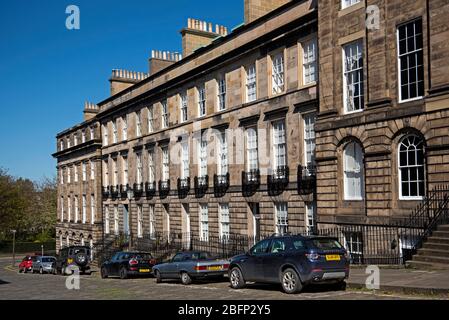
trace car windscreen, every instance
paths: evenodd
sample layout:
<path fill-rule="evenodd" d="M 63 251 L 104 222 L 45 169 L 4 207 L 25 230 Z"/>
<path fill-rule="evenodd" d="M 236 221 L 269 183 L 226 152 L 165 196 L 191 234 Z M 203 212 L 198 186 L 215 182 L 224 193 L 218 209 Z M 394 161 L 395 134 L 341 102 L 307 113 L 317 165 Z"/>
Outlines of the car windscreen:
<path fill-rule="evenodd" d="M 42 258 L 42 262 L 45 263 L 51 263 L 56 261 L 56 259 L 54 258 L 50 258 L 46 257 L 48 258 Z"/>
<path fill-rule="evenodd" d="M 313 239 L 309 240 L 309 244 L 310 243 L 312 248 L 323 250 L 339 250 L 343 248 L 343 247 L 336 239 L 318 238 L 317 239 Z"/>
<path fill-rule="evenodd" d="M 141 253 L 137 254 L 134 254 L 133 257 L 138 260 L 151 260 L 152 258 L 151 254 L 145 253 Z"/>

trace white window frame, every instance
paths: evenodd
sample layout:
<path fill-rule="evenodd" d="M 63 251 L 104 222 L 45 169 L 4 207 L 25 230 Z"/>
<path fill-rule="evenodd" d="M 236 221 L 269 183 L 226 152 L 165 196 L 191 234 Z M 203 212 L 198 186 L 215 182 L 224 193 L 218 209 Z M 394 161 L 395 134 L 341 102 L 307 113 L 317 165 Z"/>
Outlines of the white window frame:
<path fill-rule="evenodd" d="M 246 102 L 248 103 L 253 102 L 257 100 L 257 72 L 256 63 L 255 63 L 251 65 L 249 65 L 246 69 Z"/>
<path fill-rule="evenodd" d="M 87 162 L 83 162 L 82 165 L 82 176 L 83 182 L 87 181 Z"/>
<path fill-rule="evenodd" d="M 60 209 L 61 214 L 60 218 L 60 222 L 63 223 L 64 221 L 65 210 L 64 205 L 65 205 L 64 196 L 61 196 L 60 200 L 60 204 L 61 210 Z"/>
<path fill-rule="evenodd" d="M 112 183 L 113 186 L 117 186 L 118 184 L 118 170 L 117 159 L 115 158 L 112 159 L 113 175 L 113 179 Z"/>
<path fill-rule="evenodd" d="M 356 142 L 349 142 L 345 147 L 343 151 L 343 160 L 344 182 L 344 199 L 348 201 L 363 201 L 365 194 L 364 190 L 365 188 L 364 160 L 363 148 Z M 356 185 L 357 181 L 359 185 Z"/>
<path fill-rule="evenodd" d="M 199 211 L 200 231 L 200 241 L 208 241 L 209 239 L 209 218 L 208 205 L 206 204 L 199 204 Z"/>
<path fill-rule="evenodd" d="M 91 160 L 90 161 L 90 178 L 91 180 L 95 180 L 95 161 Z"/>
<path fill-rule="evenodd" d="M 70 184 L 71 182 L 71 167 L 68 167 L 66 168 L 67 172 L 67 183 Z"/>
<path fill-rule="evenodd" d="M 86 133 L 84 129 L 83 129 L 81 133 L 82 133 L 82 138 L 81 136 L 82 139 L 81 140 L 83 144 L 86 142 Z"/>
<path fill-rule="evenodd" d="M 206 116 L 207 112 L 206 105 L 206 88 L 205 83 L 197 88 L 198 94 L 198 117 L 200 118 Z"/>
<path fill-rule="evenodd" d="M 189 148 L 189 144 L 188 142 L 184 142 L 181 146 L 181 177 L 182 179 L 186 179 L 190 177 L 190 159 Z"/>
<path fill-rule="evenodd" d="M 104 206 L 105 220 L 105 234 L 110 234 L 110 219 L 109 206 L 105 205 L 107 206 Z"/>
<path fill-rule="evenodd" d="M 273 168 L 276 170 L 288 165 L 287 164 L 287 146 L 286 127 L 286 123 L 285 119 L 272 122 L 272 135 L 273 157 Z"/>
<path fill-rule="evenodd" d="M 126 115 L 121 118 L 122 120 L 122 141 L 126 141 L 128 138 L 128 119 L 127 115 Z"/>
<path fill-rule="evenodd" d="M 221 76 L 217 81 L 218 101 L 218 105 L 217 109 L 218 111 L 222 111 L 226 110 L 227 89 L 226 77 L 226 75 Z"/>
<path fill-rule="evenodd" d="M 346 44 L 342 46 L 343 69 L 343 101 L 345 114 L 355 113 L 364 111 L 365 98 L 364 91 L 365 84 L 364 81 L 364 68 L 363 45 L 363 41 L 360 39 Z M 359 95 L 354 97 L 354 84 L 358 85 L 359 89 Z M 354 101 L 357 97 L 359 98 L 359 106 L 355 106 Z M 350 88 L 348 79 L 351 79 L 352 86 Z M 359 78 L 359 81 L 355 81 L 356 78 Z M 350 69 L 347 68 L 351 65 Z"/>
<path fill-rule="evenodd" d="M 78 133 L 74 133 L 73 138 L 74 136 L 74 146 L 77 146 L 78 144 Z"/>
<path fill-rule="evenodd" d="M 140 204 L 138 204 L 137 207 L 137 236 L 138 238 L 142 238 L 143 236 L 143 223 L 144 225 L 143 216 L 143 206 Z"/>
<path fill-rule="evenodd" d="M 316 203 L 312 201 L 308 202 L 304 202 L 305 206 L 305 218 L 307 230 L 309 234 L 312 234 L 316 224 Z"/>
<path fill-rule="evenodd" d="M 69 135 L 67 138 L 67 149 L 70 149 L 71 147 L 71 138 Z"/>
<path fill-rule="evenodd" d="M 426 190 L 425 188 L 426 178 L 425 162 L 424 153 L 424 143 L 421 138 L 414 134 L 409 134 L 402 138 L 399 143 L 398 148 L 398 167 L 399 199 L 407 201 L 423 201 Z M 411 181 L 410 173 L 407 182 L 409 185 L 409 192 L 411 193 L 410 187 L 412 183 L 415 183 L 419 194 L 420 189 L 419 184 L 423 182 L 422 196 L 403 196 L 403 188 L 402 184 L 404 183 L 403 178 L 403 169 L 416 169 L 416 181 Z M 402 145 L 406 146 L 405 141 L 408 140 L 412 143 L 408 146 L 414 146 L 416 151 L 414 152 L 415 160 L 415 164 L 410 164 L 409 155 L 410 151 L 407 152 L 407 165 L 403 166 L 401 164 L 401 147 Z M 418 165 L 418 159 L 417 154 L 421 149 L 423 153 L 423 163 Z M 419 171 L 421 168 L 424 180 L 419 179 Z M 413 143 L 410 139 L 413 138 Z"/>
<path fill-rule="evenodd" d="M 74 203 L 75 217 L 75 221 L 73 222 L 78 223 L 79 221 L 79 203 L 78 203 L 79 201 L 78 196 L 75 196 L 74 199 Z"/>
<path fill-rule="evenodd" d="M 272 56 L 271 58 L 272 64 L 272 95 L 276 95 L 281 94 L 285 91 L 285 62 L 284 51 L 282 51 L 282 52 Z"/>
<path fill-rule="evenodd" d="M 139 110 L 135 112 L 136 122 L 136 137 L 141 137 L 143 133 L 142 128 L 142 114 L 141 110 Z"/>
<path fill-rule="evenodd" d="M 95 223 L 96 210 L 95 195 L 93 194 L 92 193 L 90 198 L 91 202 L 91 220 L 90 218 L 91 225 L 94 225 Z"/>
<path fill-rule="evenodd" d="M 67 213 L 68 211 L 67 220 L 69 222 L 71 222 L 72 214 L 71 216 L 72 210 L 72 201 L 70 196 L 68 196 L 67 201 L 68 208 Z"/>
<path fill-rule="evenodd" d="M 108 132 L 108 128 L 107 124 L 103 124 L 102 126 L 103 140 L 103 145 L 106 146 L 109 144 Z"/>
<path fill-rule="evenodd" d="M 119 218 L 118 205 L 114 205 L 114 231 L 115 235 L 118 235 L 119 233 Z"/>
<path fill-rule="evenodd" d="M 76 164 L 73 166 L 74 170 L 74 181 L 76 184 L 79 180 L 78 164 L 77 166 Z"/>
<path fill-rule="evenodd" d="M 136 182 L 138 185 L 142 183 L 143 181 L 143 163 L 142 154 L 143 153 L 139 152 L 137 153 L 136 154 Z"/>
<path fill-rule="evenodd" d="M 149 233 L 152 238 L 155 236 L 155 228 L 156 224 L 155 215 L 155 206 L 154 204 L 150 204 L 149 207 Z"/>
<path fill-rule="evenodd" d="M 275 228 L 276 226 L 276 234 L 281 235 L 288 233 L 289 224 L 288 217 L 288 203 L 286 202 L 278 202 L 276 203 L 275 204 L 275 211 L 276 223 Z"/>
<path fill-rule="evenodd" d="M 129 183 L 129 167 L 128 156 L 123 155 L 122 158 L 122 181 L 124 186 L 128 185 Z"/>
<path fill-rule="evenodd" d="M 341 8 L 342 10 L 352 6 L 362 1 L 360 0 L 342 0 L 341 3 Z"/>
<path fill-rule="evenodd" d="M 163 100 L 162 102 L 161 100 L 161 112 L 162 122 L 161 120 L 162 129 L 165 129 L 169 127 L 169 115 L 168 104 L 167 100 Z"/>
<path fill-rule="evenodd" d="M 186 92 L 185 92 L 181 94 L 180 95 L 180 123 L 183 123 L 188 121 L 188 96 Z"/>
<path fill-rule="evenodd" d="M 425 88 L 424 67 L 424 44 L 423 39 L 424 35 L 423 30 L 422 19 L 420 18 L 405 23 L 398 26 L 396 31 L 398 70 L 398 87 L 399 103 L 401 103 L 418 100 L 423 98 Z M 402 88 L 403 87 L 402 80 L 402 76 L 401 61 L 403 58 L 407 59 L 407 73 L 410 69 L 409 62 L 410 64 L 409 56 L 415 56 L 416 78 L 415 87 L 417 94 L 417 96 L 411 98 L 403 99 Z M 415 49 L 409 52 L 407 47 L 407 53 L 400 54 L 400 33 L 399 31 L 401 27 L 405 27 L 407 32 L 407 25 L 417 23 L 415 22 L 421 21 L 421 40 L 422 44 L 421 48 L 417 49 L 416 29 L 414 27 L 414 43 Z M 422 78 L 423 94 L 419 95 L 418 79 L 419 75 L 418 69 L 420 66 L 422 69 Z M 418 65 L 418 55 L 421 55 L 423 65 Z M 407 84 L 410 97 L 410 89 L 411 85 L 410 80 Z M 406 33 L 406 42 L 408 47 L 407 39 L 408 34 Z"/>
<path fill-rule="evenodd" d="M 316 113 L 309 113 L 303 115 L 304 135 L 304 162 L 307 167 L 316 165 L 315 164 L 316 139 L 315 129 L 316 117 Z"/>
<path fill-rule="evenodd" d="M 202 139 L 198 141 L 198 177 L 203 177 L 207 176 L 208 172 L 207 163 L 207 141 Z"/>
<path fill-rule="evenodd" d="M 104 160 L 103 163 L 104 180 L 104 186 L 109 186 L 109 162 L 108 160 Z"/>
<path fill-rule="evenodd" d="M 230 235 L 230 215 L 229 204 L 227 203 L 222 203 L 220 204 L 219 205 L 219 224 L 220 228 L 219 232 L 220 234 L 220 239 L 226 241 L 229 239 Z"/>
<path fill-rule="evenodd" d="M 117 123 L 117 119 L 114 119 L 112 122 L 113 139 L 113 144 L 116 144 L 118 141 L 118 132 Z"/>
<path fill-rule="evenodd" d="M 312 39 L 302 44 L 303 50 L 303 85 L 307 85 L 316 83 L 318 79 L 317 58 L 317 42 L 316 38 Z"/>
<path fill-rule="evenodd" d="M 155 164 L 154 159 L 155 155 L 154 148 L 150 148 L 152 149 L 148 149 L 148 182 L 150 183 L 154 183 L 155 179 Z"/>
<path fill-rule="evenodd" d="M 63 185 L 64 183 L 64 168 L 60 168 L 59 170 L 59 174 L 60 184 Z"/>
<path fill-rule="evenodd" d="M 82 224 L 86 224 L 87 220 L 87 199 L 86 195 L 83 195 L 82 198 Z"/>
<path fill-rule="evenodd" d="M 170 163 L 169 150 L 168 146 L 161 148 L 162 156 L 162 181 L 168 181 L 170 178 Z"/>
<path fill-rule="evenodd" d="M 93 127 L 91 127 L 89 128 L 90 134 L 90 140 L 94 140 L 95 138 L 95 132 Z"/>
<path fill-rule="evenodd" d="M 257 127 L 250 127 L 246 129 L 246 138 L 247 160 L 247 168 L 248 172 L 259 169 L 258 143 L 258 136 Z"/>
<path fill-rule="evenodd" d="M 147 109 L 148 123 L 148 132 L 149 134 L 154 132 L 154 108 L 153 106 L 149 106 Z"/>
<path fill-rule="evenodd" d="M 229 172 L 228 155 L 228 151 L 227 138 L 226 131 L 222 131 L 217 138 L 217 150 L 218 148 L 217 157 L 218 155 L 217 164 L 217 171 L 218 175 L 225 175 Z"/>

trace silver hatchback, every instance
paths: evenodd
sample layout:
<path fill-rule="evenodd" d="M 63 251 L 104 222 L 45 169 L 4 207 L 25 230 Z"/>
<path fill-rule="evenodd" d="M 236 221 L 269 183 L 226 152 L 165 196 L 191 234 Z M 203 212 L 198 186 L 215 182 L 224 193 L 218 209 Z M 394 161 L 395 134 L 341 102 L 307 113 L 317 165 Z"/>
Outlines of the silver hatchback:
<path fill-rule="evenodd" d="M 42 274 L 47 273 L 51 273 L 53 268 L 53 265 L 56 260 L 56 258 L 51 256 L 38 256 L 36 260 L 36 261 L 33 262 L 32 268 L 32 272 L 34 273 L 38 273 Z"/>

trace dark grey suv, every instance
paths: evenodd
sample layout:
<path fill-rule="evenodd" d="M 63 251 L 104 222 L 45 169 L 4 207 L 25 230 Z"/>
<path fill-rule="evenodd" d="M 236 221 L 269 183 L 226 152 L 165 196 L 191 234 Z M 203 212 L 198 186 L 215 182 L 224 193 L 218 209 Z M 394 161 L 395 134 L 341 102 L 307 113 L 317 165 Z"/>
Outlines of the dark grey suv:
<path fill-rule="evenodd" d="M 258 243 L 247 253 L 231 258 L 229 277 L 232 288 L 237 289 L 243 288 L 246 282 L 273 283 L 280 283 L 284 291 L 289 294 L 300 292 L 306 285 L 314 283 L 334 283 L 338 289 L 344 289 L 346 285 L 345 281 L 349 276 L 349 266 L 350 260 L 346 250 L 335 238 L 308 236 L 284 236 L 269 238 Z"/>
<path fill-rule="evenodd" d="M 90 248 L 86 246 L 72 246 L 61 249 L 58 256 L 53 264 L 52 271 L 53 274 L 58 274 L 67 275 L 73 273 L 70 269 L 71 266 L 75 266 L 79 268 L 80 273 L 84 274 L 85 273 L 90 272 L 91 255 Z"/>

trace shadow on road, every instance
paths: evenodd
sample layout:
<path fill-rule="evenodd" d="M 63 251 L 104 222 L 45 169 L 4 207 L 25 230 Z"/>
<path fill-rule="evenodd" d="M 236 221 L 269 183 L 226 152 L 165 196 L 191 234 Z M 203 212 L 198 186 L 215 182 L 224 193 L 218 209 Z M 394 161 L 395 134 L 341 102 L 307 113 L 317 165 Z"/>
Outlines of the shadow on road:
<path fill-rule="evenodd" d="M 9 282 L 3 281 L 1 278 L 0 280 L 0 285 L 9 284 Z"/>

